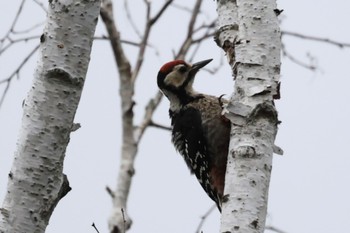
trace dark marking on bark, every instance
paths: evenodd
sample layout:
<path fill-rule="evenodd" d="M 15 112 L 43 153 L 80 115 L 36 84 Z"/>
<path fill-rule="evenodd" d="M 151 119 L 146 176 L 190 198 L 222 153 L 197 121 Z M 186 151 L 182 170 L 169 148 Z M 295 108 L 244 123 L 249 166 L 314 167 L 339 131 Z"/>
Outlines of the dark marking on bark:
<path fill-rule="evenodd" d="M 273 99 L 280 99 L 281 97 L 280 91 L 281 83 L 282 82 L 278 82 L 277 85 L 276 90 L 276 94 L 273 95 Z"/>
<path fill-rule="evenodd" d="M 285 10 L 281 9 L 277 9 L 277 8 L 273 10 L 276 15 L 277 16 L 278 16 Z"/>
<path fill-rule="evenodd" d="M 250 223 L 250 224 L 254 229 L 258 229 L 259 225 L 259 223 L 258 219 L 255 220 Z"/>
<path fill-rule="evenodd" d="M 247 123 L 251 122 L 256 121 L 257 118 L 264 118 L 273 123 L 277 124 L 278 120 L 278 115 L 276 110 L 272 102 L 271 103 L 267 102 L 262 103 L 257 105 L 256 106 L 247 118 Z"/>
<path fill-rule="evenodd" d="M 77 78 L 74 77 L 69 73 L 63 69 L 59 68 L 54 68 L 52 69 L 47 71 L 46 75 L 45 76 L 47 79 L 57 81 L 62 83 L 63 84 L 69 85 L 76 86 L 80 88 L 83 86 L 84 79 L 82 78 L 77 77 Z"/>
<path fill-rule="evenodd" d="M 133 167 L 131 170 L 130 168 L 127 172 L 128 175 L 132 177 L 135 173 L 135 169 Z"/>
<path fill-rule="evenodd" d="M 257 184 L 255 180 L 252 180 L 249 182 L 252 187 L 256 186 L 256 184 Z"/>
<path fill-rule="evenodd" d="M 45 34 L 42 34 L 40 37 L 40 43 L 44 43 L 46 39 Z"/>

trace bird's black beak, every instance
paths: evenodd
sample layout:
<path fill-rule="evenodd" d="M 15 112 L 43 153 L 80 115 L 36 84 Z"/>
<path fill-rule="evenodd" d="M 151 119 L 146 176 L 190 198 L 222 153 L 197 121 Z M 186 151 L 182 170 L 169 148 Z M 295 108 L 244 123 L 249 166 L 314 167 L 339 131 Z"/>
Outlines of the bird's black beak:
<path fill-rule="evenodd" d="M 212 61 L 214 59 L 207 59 L 193 64 L 190 69 L 187 78 L 183 84 L 182 84 L 183 86 L 192 85 L 192 83 L 196 74 L 199 70 L 200 69 Z"/>
<path fill-rule="evenodd" d="M 204 60 L 193 64 L 190 70 L 190 73 L 194 74 L 200 69 L 205 66 L 213 60 L 214 59 L 206 59 L 208 60 Z"/>

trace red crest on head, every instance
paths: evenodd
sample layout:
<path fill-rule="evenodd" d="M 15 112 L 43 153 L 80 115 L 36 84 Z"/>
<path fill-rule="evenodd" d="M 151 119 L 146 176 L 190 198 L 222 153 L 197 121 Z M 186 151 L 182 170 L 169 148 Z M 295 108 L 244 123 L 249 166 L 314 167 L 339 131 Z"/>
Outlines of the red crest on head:
<path fill-rule="evenodd" d="M 175 67 L 177 65 L 182 64 L 186 64 L 186 62 L 182 60 L 175 60 L 170 62 L 169 62 L 165 64 L 160 68 L 160 72 L 164 74 L 167 74 L 172 71 L 173 67 Z"/>

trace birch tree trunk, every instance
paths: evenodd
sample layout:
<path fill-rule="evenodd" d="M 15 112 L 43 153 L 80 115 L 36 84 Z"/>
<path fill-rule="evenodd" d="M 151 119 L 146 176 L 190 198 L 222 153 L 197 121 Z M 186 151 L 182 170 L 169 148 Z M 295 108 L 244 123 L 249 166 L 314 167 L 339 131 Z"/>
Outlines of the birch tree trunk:
<path fill-rule="evenodd" d="M 45 28 L 40 40 L 40 49 L 38 63 L 35 71 L 33 84 L 23 105 L 23 119 L 13 163 L 9 176 L 7 191 L 1 210 L 0 232 L 13 233 L 36 233 L 45 232 L 51 215 L 59 200 L 67 194 L 70 189 L 67 177 L 62 172 L 66 148 L 69 142 L 70 134 L 74 129 L 73 121 L 80 98 L 89 62 L 93 37 L 99 13 L 100 0 L 51 0 L 49 4 L 49 9 Z"/>
<path fill-rule="evenodd" d="M 222 215 L 220 232 L 255 232 L 253 233 L 264 232 L 267 206 L 269 184 L 272 166 L 272 155 L 275 147 L 274 142 L 277 131 L 278 118 L 273 100 L 279 96 L 280 51 L 281 47 L 279 27 L 276 12 L 276 0 L 263 0 L 259 1 L 253 0 L 218 0 L 217 4 L 218 20 L 218 30 L 216 36 L 216 42 L 226 53 L 229 63 L 232 68 L 235 79 L 234 93 L 227 107 L 225 114 L 231 121 L 231 136 L 227 167 Z"/>

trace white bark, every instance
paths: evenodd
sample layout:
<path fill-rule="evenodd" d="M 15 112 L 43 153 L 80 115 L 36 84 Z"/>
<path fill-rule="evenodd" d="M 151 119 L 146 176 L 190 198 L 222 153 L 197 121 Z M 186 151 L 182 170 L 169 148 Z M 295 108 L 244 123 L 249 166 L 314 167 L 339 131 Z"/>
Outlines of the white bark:
<path fill-rule="evenodd" d="M 281 47 L 279 27 L 277 17 L 274 11 L 276 4 L 275 0 L 263 0 L 259 1 L 253 0 L 218 0 L 217 9 L 219 17 L 216 41 L 226 52 L 228 60 L 232 68 L 235 79 L 234 93 L 224 115 L 232 121 L 230 147 L 227 167 L 222 215 L 220 232 L 264 232 L 270 176 L 272 167 L 272 154 L 275 147 L 274 142 L 277 131 L 277 114 L 272 100 L 279 94 L 278 88 L 280 65 L 280 51 Z"/>
<path fill-rule="evenodd" d="M 101 16 L 111 39 L 111 43 L 117 64 L 120 77 L 120 88 L 119 90 L 121 98 L 123 143 L 122 141 L 121 158 L 119 172 L 115 191 L 110 191 L 113 198 L 113 204 L 111 213 L 108 222 L 110 232 L 116 233 L 119 232 L 124 232 L 131 227 L 132 222 L 127 212 L 127 202 L 133 175 L 134 173 L 134 162 L 138 147 L 135 139 L 133 121 L 133 107 L 134 103 L 132 98 L 134 93 L 134 84 L 132 81 L 132 73 L 130 64 L 123 50 L 120 39 L 119 33 L 116 27 L 113 12 L 113 6 L 111 0 L 102 0 Z"/>
<path fill-rule="evenodd" d="M 79 0 L 63 1 L 51 0 L 45 28 L 40 40 L 41 43 L 38 62 L 34 75 L 32 87 L 23 105 L 23 119 L 13 163 L 9 176 L 7 192 L 1 209 L 0 232 L 13 233 L 44 232 L 54 209 L 58 202 L 70 189 L 67 178 L 62 172 L 66 148 L 69 141 L 70 133 L 74 127 L 73 120 L 80 98 L 90 58 L 91 47 L 94 33 L 99 13 L 100 1 L 96 0 L 83 1 Z"/>

